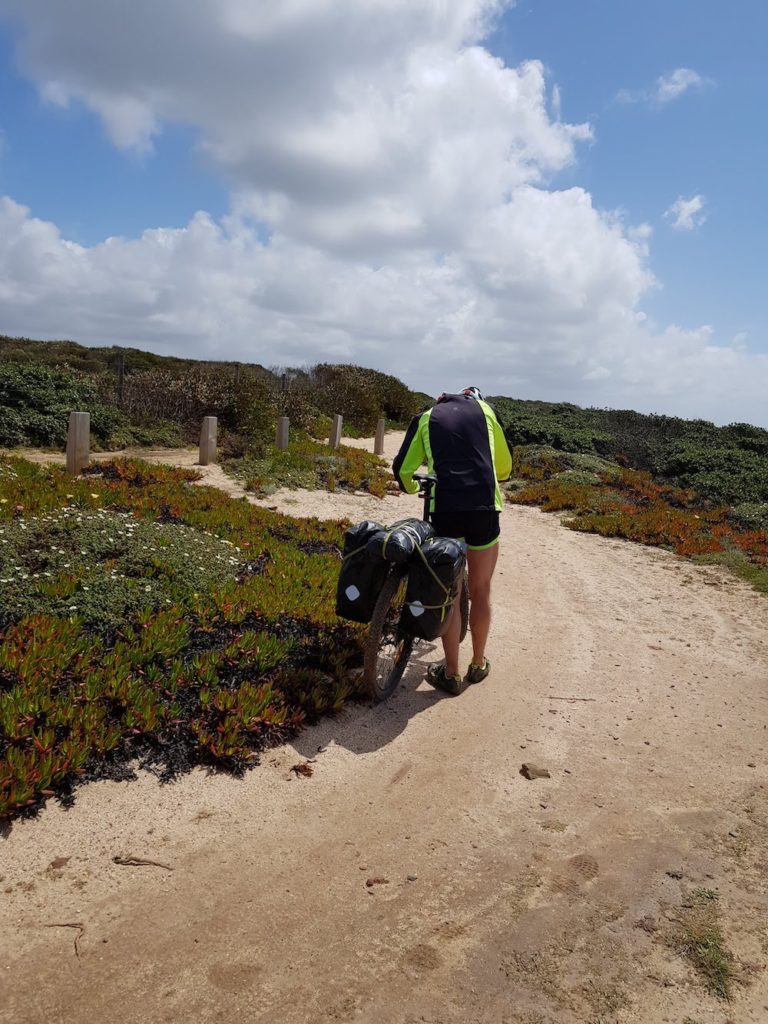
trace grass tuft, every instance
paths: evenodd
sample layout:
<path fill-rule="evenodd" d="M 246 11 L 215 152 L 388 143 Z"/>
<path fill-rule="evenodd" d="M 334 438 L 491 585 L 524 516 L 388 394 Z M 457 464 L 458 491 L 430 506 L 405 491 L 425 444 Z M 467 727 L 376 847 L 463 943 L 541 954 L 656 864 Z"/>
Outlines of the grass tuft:
<path fill-rule="evenodd" d="M 719 917 L 718 893 L 709 889 L 697 889 L 692 892 L 684 905 L 676 927 L 669 937 L 670 946 L 686 958 L 703 978 L 709 990 L 722 999 L 730 1000 L 734 973 L 734 956 L 726 947 Z"/>

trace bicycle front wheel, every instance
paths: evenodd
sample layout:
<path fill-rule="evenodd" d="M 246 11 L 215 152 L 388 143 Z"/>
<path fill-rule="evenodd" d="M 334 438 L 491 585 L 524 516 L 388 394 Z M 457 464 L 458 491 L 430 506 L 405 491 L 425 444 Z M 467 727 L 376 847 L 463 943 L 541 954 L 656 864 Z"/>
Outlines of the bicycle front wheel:
<path fill-rule="evenodd" d="M 367 637 L 364 654 L 364 681 L 371 698 L 378 703 L 391 695 L 401 680 L 414 646 L 414 638 L 403 633 L 399 626 L 400 615 L 405 599 L 407 583 L 407 573 L 400 569 L 393 569 L 387 578 L 375 605 Z"/>

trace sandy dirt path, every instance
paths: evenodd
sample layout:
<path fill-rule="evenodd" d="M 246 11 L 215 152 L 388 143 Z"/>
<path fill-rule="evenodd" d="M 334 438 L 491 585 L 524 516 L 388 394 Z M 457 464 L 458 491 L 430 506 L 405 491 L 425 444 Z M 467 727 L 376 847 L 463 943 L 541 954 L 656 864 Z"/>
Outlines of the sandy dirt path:
<path fill-rule="evenodd" d="M 661 552 L 575 533 L 536 510 L 510 507 L 503 513 L 503 548 L 495 584 L 490 678 L 456 699 L 441 695 L 423 683 L 424 663 L 439 656 L 426 644 L 396 694 L 384 706 L 350 708 L 275 751 L 241 781 L 200 771 L 164 788 L 152 778 L 84 786 L 70 812 L 51 803 L 37 820 L 16 822 L 0 844 L 0 1022 L 61 1024 L 89 1019 L 136 1024 L 164 1021 L 276 1024 L 359 1021 L 381 1024 L 608 1024 L 768 1021 L 768 939 L 767 602 L 727 575 L 693 566 Z M 726 944 L 738 958 L 733 1002 L 719 1001 L 670 943 L 687 894 L 698 888 L 716 893 Z M 417 509 L 410 499 L 279 492 L 265 502 L 286 512 L 392 519 Z M 518 774 L 523 761 L 546 767 L 552 777 L 529 782 Z M 297 778 L 289 768 L 307 757 L 315 759 L 312 778 Z M 113 856 L 134 856 L 170 866 L 118 865 Z"/>

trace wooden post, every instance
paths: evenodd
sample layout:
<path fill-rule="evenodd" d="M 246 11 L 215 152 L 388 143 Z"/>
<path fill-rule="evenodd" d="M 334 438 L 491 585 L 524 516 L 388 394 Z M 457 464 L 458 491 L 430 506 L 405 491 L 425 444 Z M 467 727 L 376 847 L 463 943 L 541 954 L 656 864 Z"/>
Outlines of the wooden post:
<path fill-rule="evenodd" d="M 234 379 L 235 385 L 239 385 L 241 377 L 241 370 L 242 368 L 239 362 L 235 364 L 235 370 Z"/>
<path fill-rule="evenodd" d="M 217 455 L 217 417 L 210 416 L 206 416 L 203 420 L 200 439 L 199 464 L 203 466 L 216 463 Z"/>
<path fill-rule="evenodd" d="M 376 431 L 374 445 L 374 454 L 378 456 L 383 456 L 384 450 L 384 441 L 386 425 L 386 421 L 383 417 L 378 420 Z"/>
<path fill-rule="evenodd" d="M 333 418 L 333 422 L 329 442 L 330 447 L 334 448 L 338 448 L 341 442 L 343 419 L 342 415 L 336 414 Z"/>
<path fill-rule="evenodd" d="M 287 449 L 289 442 L 289 418 L 286 416 L 279 416 L 277 425 L 276 446 L 279 449 Z"/>
<path fill-rule="evenodd" d="M 66 465 L 67 473 L 75 478 L 89 463 L 90 435 L 90 415 L 86 412 L 71 412 L 69 417 L 66 456 Z"/>

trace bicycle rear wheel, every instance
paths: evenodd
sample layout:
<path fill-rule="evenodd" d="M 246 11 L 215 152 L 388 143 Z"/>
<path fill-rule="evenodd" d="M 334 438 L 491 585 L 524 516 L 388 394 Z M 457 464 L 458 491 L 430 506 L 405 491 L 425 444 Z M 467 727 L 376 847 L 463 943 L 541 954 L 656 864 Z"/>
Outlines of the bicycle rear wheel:
<path fill-rule="evenodd" d="M 459 609 L 461 620 L 460 643 L 464 641 L 468 630 L 469 620 L 469 597 L 468 578 L 465 570 L 462 578 L 461 589 L 459 597 L 460 604 Z"/>
<path fill-rule="evenodd" d="M 404 603 L 407 584 L 407 572 L 400 568 L 393 568 L 386 580 L 375 605 L 364 650 L 364 680 L 367 690 L 374 701 L 379 702 L 390 696 L 401 680 L 414 646 L 414 638 L 403 633 L 399 627 L 400 614 Z"/>

